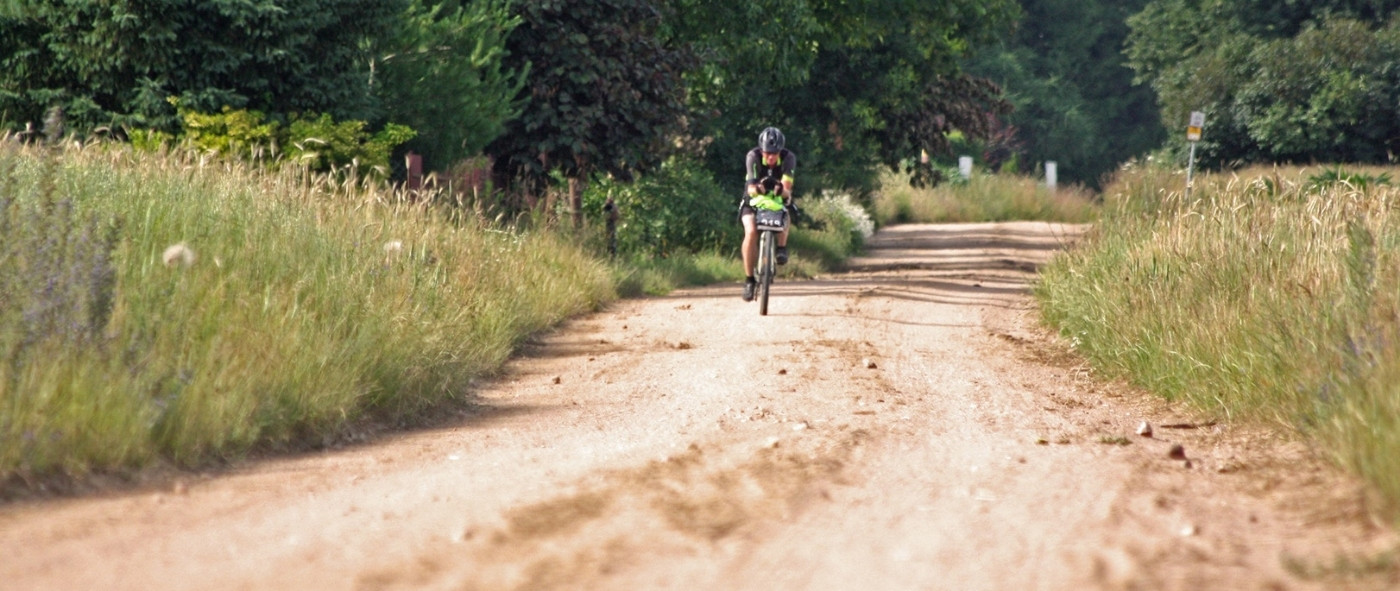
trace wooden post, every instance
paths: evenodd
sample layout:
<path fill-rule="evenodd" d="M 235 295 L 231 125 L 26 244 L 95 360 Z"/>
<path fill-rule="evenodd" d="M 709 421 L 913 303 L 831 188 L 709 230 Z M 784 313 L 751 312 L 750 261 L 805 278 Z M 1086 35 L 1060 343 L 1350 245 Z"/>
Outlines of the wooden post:
<path fill-rule="evenodd" d="M 407 173 L 407 185 L 410 190 L 415 192 L 420 190 L 423 184 L 422 161 L 421 155 L 411 152 L 405 155 L 405 162 Z"/>
<path fill-rule="evenodd" d="M 617 249 L 616 230 L 616 224 L 619 217 L 619 213 L 613 198 L 609 196 L 604 206 L 606 229 L 608 240 L 608 252 L 611 258 L 615 258 Z"/>
<path fill-rule="evenodd" d="M 569 183 L 570 205 L 574 228 L 577 230 L 583 228 L 583 219 L 582 196 L 584 188 L 584 182 L 578 178 L 570 178 Z"/>

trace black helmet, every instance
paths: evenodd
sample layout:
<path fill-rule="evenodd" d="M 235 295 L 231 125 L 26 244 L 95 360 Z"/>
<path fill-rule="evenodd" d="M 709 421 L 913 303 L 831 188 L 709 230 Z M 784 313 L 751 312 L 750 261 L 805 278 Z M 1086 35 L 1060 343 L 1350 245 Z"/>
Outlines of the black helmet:
<path fill-rule="evenodd" d="M 785 139 L 781 131 L 774 127 L 768 127 L 761 132 L 759 136 L 759 147 L 762 152 L 775 153 L 781 151 L 785 145 Z"/>

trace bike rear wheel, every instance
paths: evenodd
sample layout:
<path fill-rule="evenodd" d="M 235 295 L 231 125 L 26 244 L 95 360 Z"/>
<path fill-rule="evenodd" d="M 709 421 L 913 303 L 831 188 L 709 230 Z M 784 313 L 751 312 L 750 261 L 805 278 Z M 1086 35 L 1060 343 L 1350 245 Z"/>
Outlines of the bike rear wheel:
<path fill-rule="evenodd" d="M 758 267 L 759 271 L 758 282 L 760 315 L 766 316 L 768 312 L 768 307 L 771 284 L 775 273 L 776 241 L 772 231 L 762 231 L 760 238 Z"/>

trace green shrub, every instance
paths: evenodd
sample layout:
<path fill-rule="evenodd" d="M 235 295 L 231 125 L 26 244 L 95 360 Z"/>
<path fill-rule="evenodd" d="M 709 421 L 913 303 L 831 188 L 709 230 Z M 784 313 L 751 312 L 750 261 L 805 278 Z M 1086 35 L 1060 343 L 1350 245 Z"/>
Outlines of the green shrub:
<path fill-rule="evenodd" d="M 739 192 L 726 192 L 698 162 L 672 157 L 655 173 L 631 183 L 621 183 L 606 179 L 593 183 L 583 197 L 585 210 L 593 219 L 604 219 L 604 205 L 611 199 L 619 214 L 617 226 L 617 249 L 620 253 L 662 257 L 713 250 L 737 249 L 743 233 L 738 218 Z"/>
<path fill-rule="evenodd" d="M 265 115 L 260 111 L 235 110 L 225 106 L 220 113 L 202 113 L 185 108 L 178 108 L 183 129 L 182 137 L 199 149 L 233 157 L 248 158 L 273 147 L 278 137 L 279 123 L 267 120 Z"/>
<path fill-rule="evenodd" d="M 328 114 L 303 114 L 294 116 L 288 126 L 284 127 L 257 111 L 235 110 L 226 107 L 218 114 L 206 114 L 183 108 L 179 110 L 183 128 L 182 138 L 198 148 L 225 156 L 272 162 L 293 161 L 315 172 L 352 170 L 361 176 L 375 174 L 382 177 L 388 175 L 390 154 L 394 148 L 412 139 L 417 133 L 408 127 L 391 123 L 372 135 L 366 132 L 366 122 L 354 120 L 337 122 Z M 164 140 L 165 136 L 155 132 L 134 134 L 133 144 L 141 148 L 151 148 L 152 144 Z"/>
<path fill-rule="evenodd" d="M 372 135 L 365 131 L 366 122 L 360 121 L 335 122 L 328 113 L 318 115 L 302 115 L 294 117 L 283 139 L 289 159 L 308 166 L 312 171 L 325 172 L 351 167 L 362 173 L 376 171 L 382 176 L 387 176 L 390 154 L 395 147 L 412 139 L 417 134 L 408 127 L 391 123 Z"/>

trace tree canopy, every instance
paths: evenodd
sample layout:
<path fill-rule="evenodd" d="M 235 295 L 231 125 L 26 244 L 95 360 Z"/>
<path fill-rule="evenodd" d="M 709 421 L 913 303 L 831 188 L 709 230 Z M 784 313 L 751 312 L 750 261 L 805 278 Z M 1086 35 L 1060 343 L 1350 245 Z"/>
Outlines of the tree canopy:
<path fill-rule="evenodd" d="M 375 56 L 373 90 L 383 100 L 388 119 L 418 130 L 419 134 L 407 147 L 425 155 L 429 168 L 445 168 L 459 160 L 477 155 L 504 131 L 506 123 L 520 115 L 522 102 L 517 98 L 529 71 L 528 63 L 507 67 L 506 37 L 520 24 L 520 18 L 510 12 L 510 0 L 481 0 L 426 3 L 422 0 L 412 0 L 402 20 Z"/>
<path fill-rule="evenodd" d="M 206 113 L 247 110 L 287 124 L 299 113 L 330 113 L 335 119 L 407 124 L 419 132 L 411 147 L 427 154 L 434 168 L 483 151 L 493 158 L 496 173 L 533 192 L 554 181 L 604 174 L 623 179 L 653 170 L 678 149 L 703 158 L 718 179 L 738 177 L 738 159 L 761 128 L 774 124 L 785 130 L 807 173 L 800 191 L 822 186 L 871 190 L 881 167 L 909 168 L 921 151 L 944 150 L 951 129 L 984 136 L 994 127 L 989 115 L 1006 112 L 996 85 L 962 71 L 962 60 L 972 48 L 1006 34 L 1019 10 L 1015 0 L 602 0 L 162 0 L 11 0 L 0 13 L 0 114 L 10 126 L 38 120 L 50 106 L 62 106 L 78 131 L 105 126 L 175 130 L 181 121 L 176 108 Z M 926 179 L 928 170 L 914 168 L 915 178 Z"/>
<path fill-rule="evenodd" d="M 1157 148 L 1165 137 L 1152 88 L 1134 83 L 1133 74 L 1121 52 L 1128 33 L 1127 18 L 1147 4 L 1147 0 L 1021 0 L 1024 14 L 1014 34 L 977 54 L 967 64 L 968 71 L 998 82 L 1015 110 L 1004 118 L 1021 150 L 1023 170 L 1050 160 L 1057 161 L 1060 179 L 1097 186 L 1102 177 L 1125 160 Z"/>
<path fill-rule="evenodd" d="M 1398 0 L 1340 0 L 1277 3 L 1258 0 L 1227 2 L 1219 0 L 1154 0 L 1128 21 L 1131 28 L 1127 53 L 1139 79 L 1150 82 L 1158 94 L 1164 122 L 1169 129 L 1183 129 L 1190 111 L 1203 111 L 1208 121 L 1198 155 L 1206 166 L 1225 166 L 1256 162 L 1352 161 L 1374 163 L 1392 161 L 1400 146 L 1400 122 L 1395 107 L 1400 101 L 1400 24 L 1392 17 L 1400 5 Z M 1184 139 L 1173 133 L 1172 141 L 1180 146 Z"/>
<path fill-rule="evenodd" d="M 1004 110 L 994 86 L 962 73 L 960 59 L 973 47 L 1007 31 L 1018 10 L 1013 0 L 959 0 L 935 3 L 912 0 L 805 1 L 793 0 L 719 1 L 719 12 L 711 11 L 712 2 L 674 1 L 667 34 L 697 46 L 706 64 L 687 77 L 703 137 L 710 142 L 706 156 L 710 169 L 723 178 L 740 179 L 742 154 L 753 145 L 758 132 L 771 124 L 783 129 L 793 150 L 799 153 L 803 177 L 799 190 L 814 187 L 845 188 L 863 192 L 873 189 L 881 166 L 905 168 L 925 149 L 934 152 L 946 149 L 945 132 L 958 128 L 975 135 L 988 131 L 986 113 Z M 925 179 L 929 170 L 914 168 L 916 178 Z"/>
<path fill-rule="evenodd" d="M 367 41 L 381 37 L 404 9 L 404 0 L 304 0 L 291 9 L 273 1 L 221 0 L 51 0 L 24 2 L 0 16 L 0 112 L 9 123 L 36 121 L 52 106 L 62 106 L 74 128 L 129 126 L 172 129 L 178 122 L 175 108 L 166 98 L 177 97 L 183 106 L 214 113 L 225 107 L 280 113 L 308 111 L 330 113 L 339 119 L 374 119 L 378 112 L 368 86 Z"/>
<path fill-rule="evenodd" d="M 668 144 L 682 128 L 687 112 L 682 72 L 695 66 L 695 56 L 688 48 L 665 43 L 657 34 L 662 15 L 646 0 L 525 0 L 515 5 L 522 22 L 506 40 L 508 68 L 531 68 L 523 93 L 525 102 L 521 113 L 486 150 L 495 158 L 494 168 L 499 178 L 513 179 L 534 192 L 543 188 L 555 173 L 567 178 L 584 179 L 597 172 L 627 178 L 660 165 L 668 150 Z"/>

